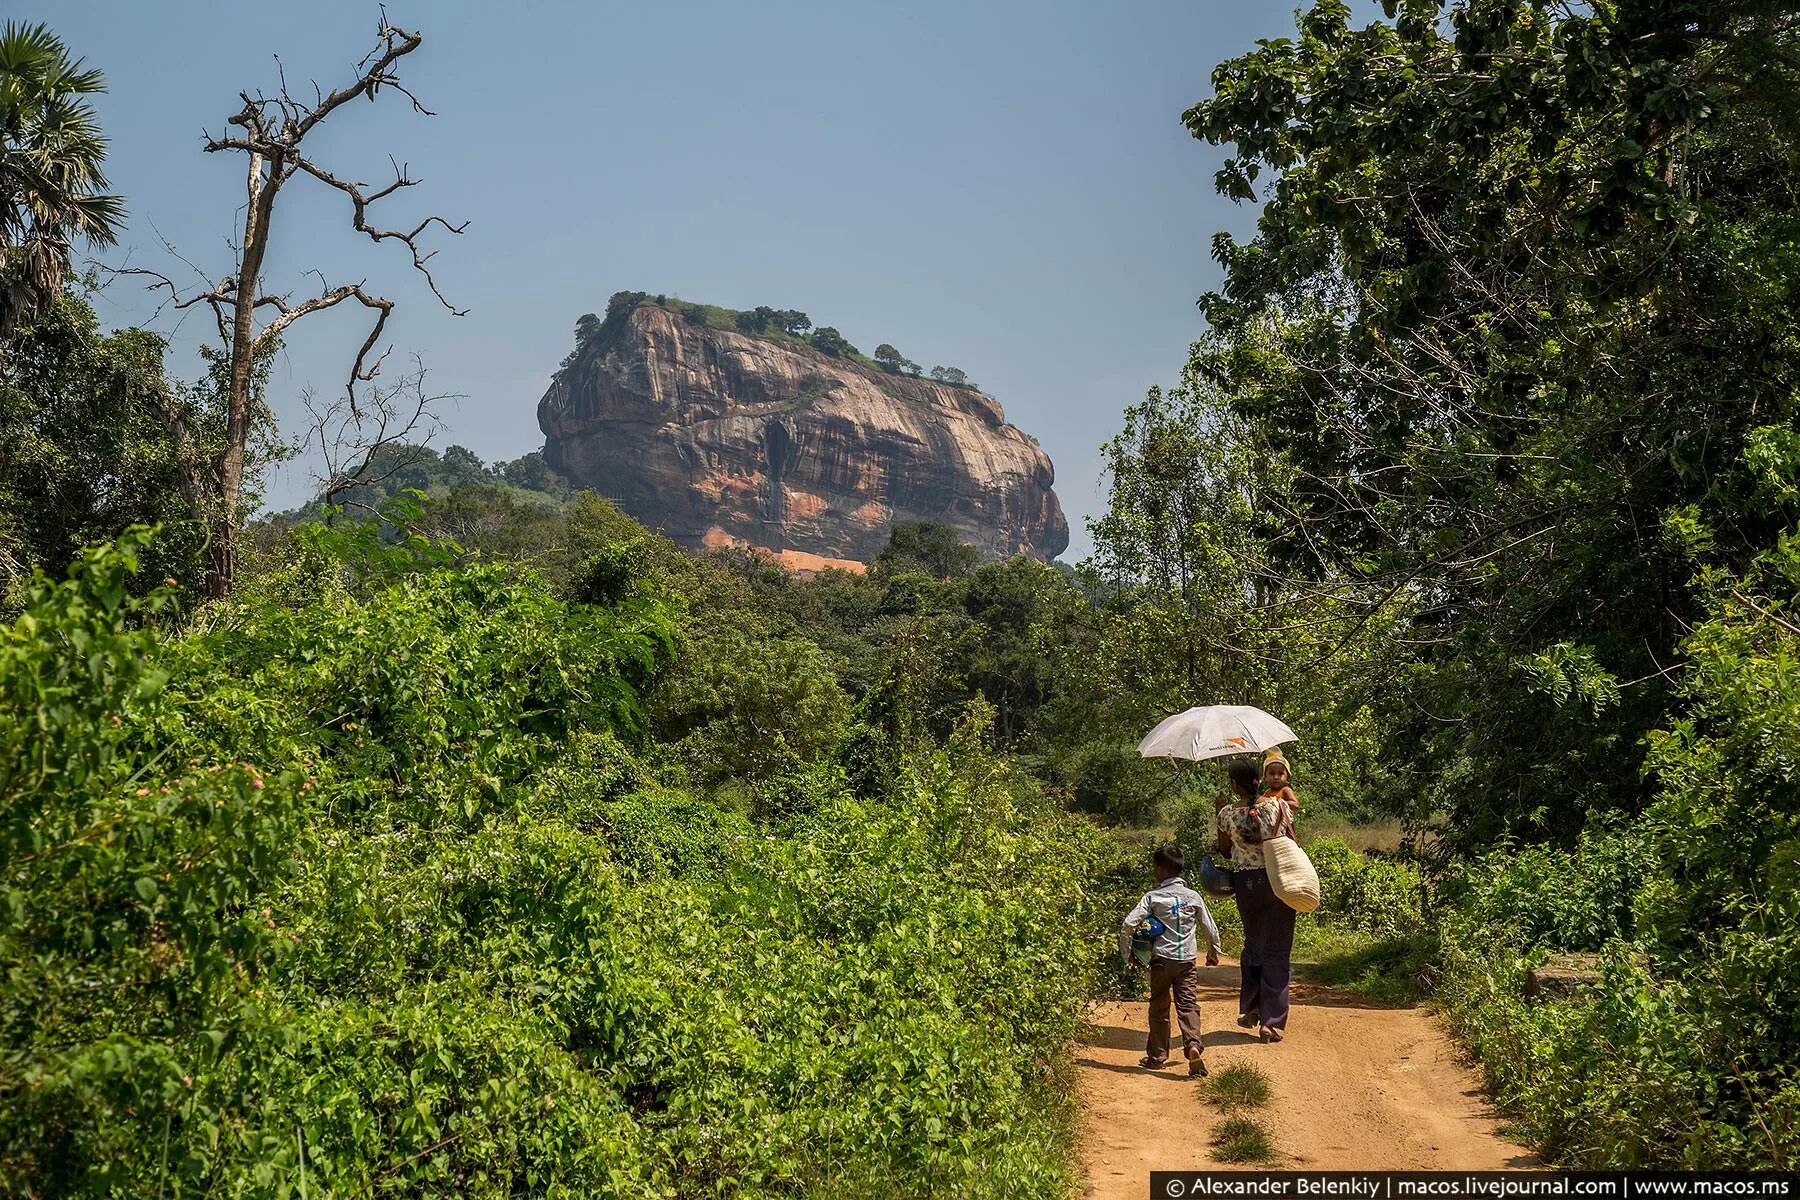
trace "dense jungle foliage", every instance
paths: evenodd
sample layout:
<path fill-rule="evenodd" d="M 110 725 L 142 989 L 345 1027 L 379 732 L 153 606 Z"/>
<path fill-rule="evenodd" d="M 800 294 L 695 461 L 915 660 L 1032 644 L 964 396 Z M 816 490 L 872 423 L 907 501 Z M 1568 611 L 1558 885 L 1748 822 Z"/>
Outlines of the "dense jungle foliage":
<path fill-rule="evenodd" d="M 1297 37 L 1270 41 L 1214 71 L 1214 94 L 1185 114 L 1194 135 L 1232 148 L 1217 181 L 1222 193 L 1261 204 L 1255 235 L 1214 242 L 1225 281 L 1202 301 L 1212 333 L 1194 348 L 1186 389 L 1241 471 L 1260 580 L 1269 593 L 1331 597 L 1376 631 L 1379 655 L 1344 646 L 1369 711 L 1389 807 L 1434 834 L 1439 885 L 1430 919 L 1446 1004 L 1509 1108 L 1547 1152 L 1576 1165 L 1791 1165 L 1800 1149 L 1800 1027 L 1797 1023 L 1800 678 L 1794 670 L 1800 468 L 1795 313 L 1800 80 L 1795 11 L 1778 3 L 1608 3 L 1571 8 L 1510 0 L 1388 0 L 1384 19 L 1357 25 L 1345 4 L 1326 0 L 1299 14 Z M 1563 951 L 1599 951 L 1604 977 L 1577 1002 L 1526 1003 L 1521 967 Z"/>
<path fill-rule="evenodd" d="M 1081 565 L 982 561 L 941 525 L 897 528 L 867 573 L 795 578 L 752 555 L 690 555 L 546 471 L 402 447 L 353 500 L 379 518 L 315 508 L 247 529 L 240 586 L 201 604 L 199 528 L 159 414 L 175 405 L 201 444 L 218 433 L 216 388 L 173 382 L 142 331 L 102 332 L 82 284 L 59 280 L 0 341 L 0 1189 L 24 1195 L 365 1193 L 1036 1195 L 1069 1188 L 1063 1049 L 1084 1002 L 1135 983 L 1110 965 L 1111 924 L 1142 885 L 1142 847 L 1172 835 L 1200 848 L 1216 776 L 1138 759 L 1134 743 L 1158 718 L 1197 702 L 1256 703 L 1300 731 L 1296 786 L 1326 904 L 1301 936 L 1318 977 L 1388 1001 L 1434 993 L 1520 1132 L 1570 1165 L 1791 1166 L 1800 1152 L 1800 16 L 1777 4 L 1393 0 L 1365 24 L 1334 0 L 1219 68 L 1185 119 L 1198 138 L 1229 148 L 1217 186 L 1259 209 L 1255 233 L 1220 238 L 1208 327 L 1175 386 L 1151 390 L 1104 449 L 1110 501 Z M 804 313 L 680 308 L 697 320 L 821 344 Z M 1553 956 L 1590 956 L 1598 977 L 1574 996 L 1527 997 L 1525 971 Z M 1308 831 L 1392 820 L 1399 849 L 1363 854 Z M 641 303 L 686 304 L 621 292 L 605 320 Z M 267 425 L 253 465 L 284 452 Z"/>
<path fill-rule="evenodd" d="M 1085 887 L 1107 850 L 1096 833 L 985 748 L 989 709 L 968 705 L 942 745 L 903 734 L 851 771 L 829 753 L 861 744 L 775 745 L 748 813 L 673 782 L 704 774 L 706 748 L 656 741 L 652 721 L 692 717 L 672 666 L 686 659 L 680 596 L 593 568 L 575 584 L 589 600 L 564 600 L 528 568 L 462 561 L 445 542 L 381 539 L 372 524 L 299 529 L 286 561 L 189 624 L 172 624 L 167 587 L 131 595 L 147 533 L 85 552 L 66 583 L 38 577 L 0 652 L 4 885 L 0 1177 L 8 1194 L 284 1195 L 428 1190 L 470 1195 L 832 1194 L 1013 1195 L 1067 1187 L 1057 1078 L 1094 958 Z"/>

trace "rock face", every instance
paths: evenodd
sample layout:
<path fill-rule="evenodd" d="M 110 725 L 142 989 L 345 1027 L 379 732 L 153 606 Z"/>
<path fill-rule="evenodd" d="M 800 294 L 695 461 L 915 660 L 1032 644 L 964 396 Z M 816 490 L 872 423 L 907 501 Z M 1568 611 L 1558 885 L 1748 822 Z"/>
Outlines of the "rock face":
<path fill-rule="evenodd" d="M 637 519 L 690 547 L 762 546 L 797 565 L 863 563 L 879 552 L 895 522 L 944 521 L 990 559 L 1024 553 L 1048 560 L 1068 546 L 1068 527 L 1053 491 L 1053 464 L 1033 440 L 1006 421 L 999 403 L 977 390 L 892 374 L 818 352 L 802 342 L 717 329 L 648 302 L 606 323 L 571 356 L 538 405 L 547 462 L 578 485 L 610 497 Z"/>

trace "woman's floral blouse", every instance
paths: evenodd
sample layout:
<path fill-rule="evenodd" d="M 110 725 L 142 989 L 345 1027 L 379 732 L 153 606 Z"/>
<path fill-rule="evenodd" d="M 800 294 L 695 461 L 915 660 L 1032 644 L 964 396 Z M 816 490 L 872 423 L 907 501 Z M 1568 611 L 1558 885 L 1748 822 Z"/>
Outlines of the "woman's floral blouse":
<path fill-rule="evenodd" d="M 1217 832 L 1231 837 L 1230 868 L 1234 870 L 1264 870 L 1263 837 L 1274 835 L 1276 823 L 1280 815 L 1280 805 L 1273 797 L 1260 799 L 1253 809 L 1239 799 L 1218 810 L 1216 820 Z"/>

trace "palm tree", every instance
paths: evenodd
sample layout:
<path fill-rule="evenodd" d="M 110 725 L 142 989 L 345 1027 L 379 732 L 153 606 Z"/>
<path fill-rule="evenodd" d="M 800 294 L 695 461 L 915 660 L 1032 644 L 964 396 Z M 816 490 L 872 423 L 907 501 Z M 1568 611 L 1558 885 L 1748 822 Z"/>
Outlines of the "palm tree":
<path fill-rule="evenodd" d="M 107 147 L 92 106 L 80 97 L 104 91 L 104 77 L 99 70 L 85 70 L 47 26 L 8 21 L 0 31 L 0 343 L 17 327 L 54 300 L 71 265 L 71 243 L 77 237 L 99 247 L 113 245 L 125 213 L 121 197 L 104 193 L 107 182 L 100 167 Z"/>

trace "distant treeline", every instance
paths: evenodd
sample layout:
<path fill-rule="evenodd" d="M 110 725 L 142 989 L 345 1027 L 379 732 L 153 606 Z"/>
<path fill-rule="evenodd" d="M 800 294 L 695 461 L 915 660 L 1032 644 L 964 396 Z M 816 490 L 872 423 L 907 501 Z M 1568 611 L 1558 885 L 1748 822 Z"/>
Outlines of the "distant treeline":
<path fill-rule="evenodd" d="M 460 445 L 449 445 L 441 454 L 428 444 L 392 443 L 378 449 L 361 475 L 364 481 L 338 495 L 338 505 L 352 509 L 378 509 L 382 502 L 413 489 L 435 497 L 466 488 L 483 487 L 514 493 L 517 500 L 554 512 L 575 493 L 569 481 L 549 467 L 541 451 L 533 451 L 513 460 L 486 463 L 471 450 Z M 320 515 L 321 504 L 317 499 L 283 516 L 284 520 L 310 519 Z"/>

